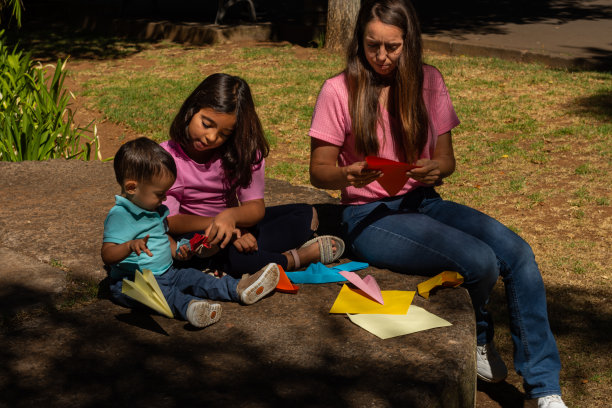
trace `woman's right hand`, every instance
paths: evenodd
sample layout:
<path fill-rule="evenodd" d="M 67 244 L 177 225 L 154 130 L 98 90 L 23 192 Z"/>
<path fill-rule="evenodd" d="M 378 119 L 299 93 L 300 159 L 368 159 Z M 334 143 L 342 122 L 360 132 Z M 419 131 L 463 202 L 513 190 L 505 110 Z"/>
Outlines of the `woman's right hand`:
<path fill-rule="evenodd" d="M 345 175 L 346 179 L 350 186 L 360 188 L 364 187 L 377 179 L 382 175 L 382 171 L 378 170 L 372 170 L 367 168 L 367 164 L 366 160 L 361 162 L 356 162 L 347 166 L 343 167 L 343 171 Z"/>

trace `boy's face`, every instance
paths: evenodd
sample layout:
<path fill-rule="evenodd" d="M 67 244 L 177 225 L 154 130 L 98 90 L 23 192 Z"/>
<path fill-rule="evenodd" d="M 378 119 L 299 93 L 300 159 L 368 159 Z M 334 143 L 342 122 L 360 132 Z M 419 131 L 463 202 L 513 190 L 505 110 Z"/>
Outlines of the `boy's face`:
<path fill-rule="evenodd" d="M 166 198 L 166 193 L 174 183 L 175 179 L 171 174 L 164 173 L 164 174 L 154 177 L 150 181 L 144 182 L 137 182 L 133 180 L 126 180 L 124 188 L 127 198 L 136 205 L 148 211 L 153 211 L 162 204 L 162 203 Z"/>

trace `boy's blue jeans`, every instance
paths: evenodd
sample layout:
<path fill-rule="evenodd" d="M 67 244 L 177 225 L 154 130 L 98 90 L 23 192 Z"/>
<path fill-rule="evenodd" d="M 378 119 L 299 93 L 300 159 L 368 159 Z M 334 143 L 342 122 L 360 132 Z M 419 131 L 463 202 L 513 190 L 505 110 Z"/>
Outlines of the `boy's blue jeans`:
<path fill-rule="evenodd" d="M 533 398 L 560 393 L 559 376 L 561 365 L 556 343 L 549 326 L 544 285 L 531 248 L 523 239 L 494 219 L 474 209 L 452 202 L 442 200 L 432 187 L 423 187 L 404 195 L 361 205 L 348 206 L 343 212 L 343 225 L 348 235 L 348 243 L 355 254 L 370 264 L 404 273 L 431 276 L 445 270 L 457 271 L 463 276 L 475 310 L 477 329 L 477 343 L 481 345 L 493 341 L 493 322 L 486 308 L 490 293 L 500 275 L 503 279 L 510 317 L 510 329 L 514 347 L 514 365 L 517 372 L 524 377 L 526 396 Z"/>
<path fill-rule="evenodd" d="M 179 269 L 172 267 L 160 275 L 154 275 L 174 315 L 179 316 L 182 320 L 186 320 L 186 313 L 188 305 L 192 300 L 199 300 L 203 299 L 229 301 L 239 301 L 239 296 L 236 290 L 239 280 L 226 275 L 219 279 L 209 275 L 200 270 L 191 268 Z M 132 308 L 137 308 L 141 307 L 140 303 L 121 293 L 122 287 L 122 280 L 111 279 L 110 290 L 112 300 L 121 305 Z"/>

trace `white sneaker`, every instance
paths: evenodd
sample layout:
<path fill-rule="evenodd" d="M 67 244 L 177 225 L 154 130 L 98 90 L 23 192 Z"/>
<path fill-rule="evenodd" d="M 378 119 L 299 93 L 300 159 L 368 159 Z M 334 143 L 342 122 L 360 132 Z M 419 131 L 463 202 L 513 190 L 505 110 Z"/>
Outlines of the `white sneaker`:
<path fill-rule="evenodd" d="M 477 377 L 487 382 L 497 383 L 502 381 L 506 378 L 508 373 L 506 365 L 494 347 L 493 343 L 489 343 L 481 346 L 477 346 L 477 351 L 476 355 L 477 361 Z"/>
<path fill-rule="evenodd" d="M 538 408 L 567 408 L 560 395 L 553 394 L 555 395 L 551 395 L 533 399 L 526 400 L 524 406 L 526 408 L 531 408 L 529 407 Z"/>
<path fill-rule="evenodd" d="M 269 264 L 252 275 L 245 274 L 239 282 L 236 289 L 242 303 L 246 305 L 250 305 L 258 301 L 274 290 L 278 283 L 280 276 L 280 271 L 278 265 L 270 262 Z"/>
<path fill-rule="evenodd" d="M 186 317 L 189 323 L 191 323 L 194 327 L 201 328 L 208 326 L 220 320 L 222 309 L 221 305 L 216 303 L 211 304 L 203 300 L 192 300 L 189 304 L 186 313 Z"/>

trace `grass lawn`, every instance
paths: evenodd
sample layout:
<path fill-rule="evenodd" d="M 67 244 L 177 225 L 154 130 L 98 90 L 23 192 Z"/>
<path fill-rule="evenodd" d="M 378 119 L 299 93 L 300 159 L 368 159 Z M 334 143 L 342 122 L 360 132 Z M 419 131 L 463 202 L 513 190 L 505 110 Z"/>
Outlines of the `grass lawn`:
<path fill-rule="evenodd" d="M 533 64 L 522 64 L 486 58 L 451 57 L 428 53 L 425 60 L 441 70 L 462 124 L 452 132 L 458 165 L 456 171 L 439 190 L 445 198 L 469 205 L 492 215 L 521 235 L 532 245 L 547 287 L 551 325 L 557 338 L 563 364 L 561 379 L 565 400 L 571 407 L 612 406 L 612 325 L 610 249 L 612 245 L 611 169 L 612 161 L 612 73 L 556 70 Z M 149 136 L 159 141 L 167 139 L 167 130 L 181 103 L 204 77 L 216 71 L 242 76 L 251 86 L 259 114 L 272 148 L 266 175 L 296 184 L 308 184 L 309 128 L 312 111 L 322 82 L 343 69 L 343 57 L 325 51 L 285 45 L 270 45 L 192 47 L 166 43 L 139 45 L 137 50 L 113 59 L 71 60 L 75 67 L 69 74 L 83 109 L 98 111 L 108 120 L 122 126 L 132 134 Z M 512 359 L 502 281 L 492 294 L 491 305 L 497 324 L 496 342 L 510 368 Z M 507 382 L 522 390 L 520 378 L 512 373 Z"/>

